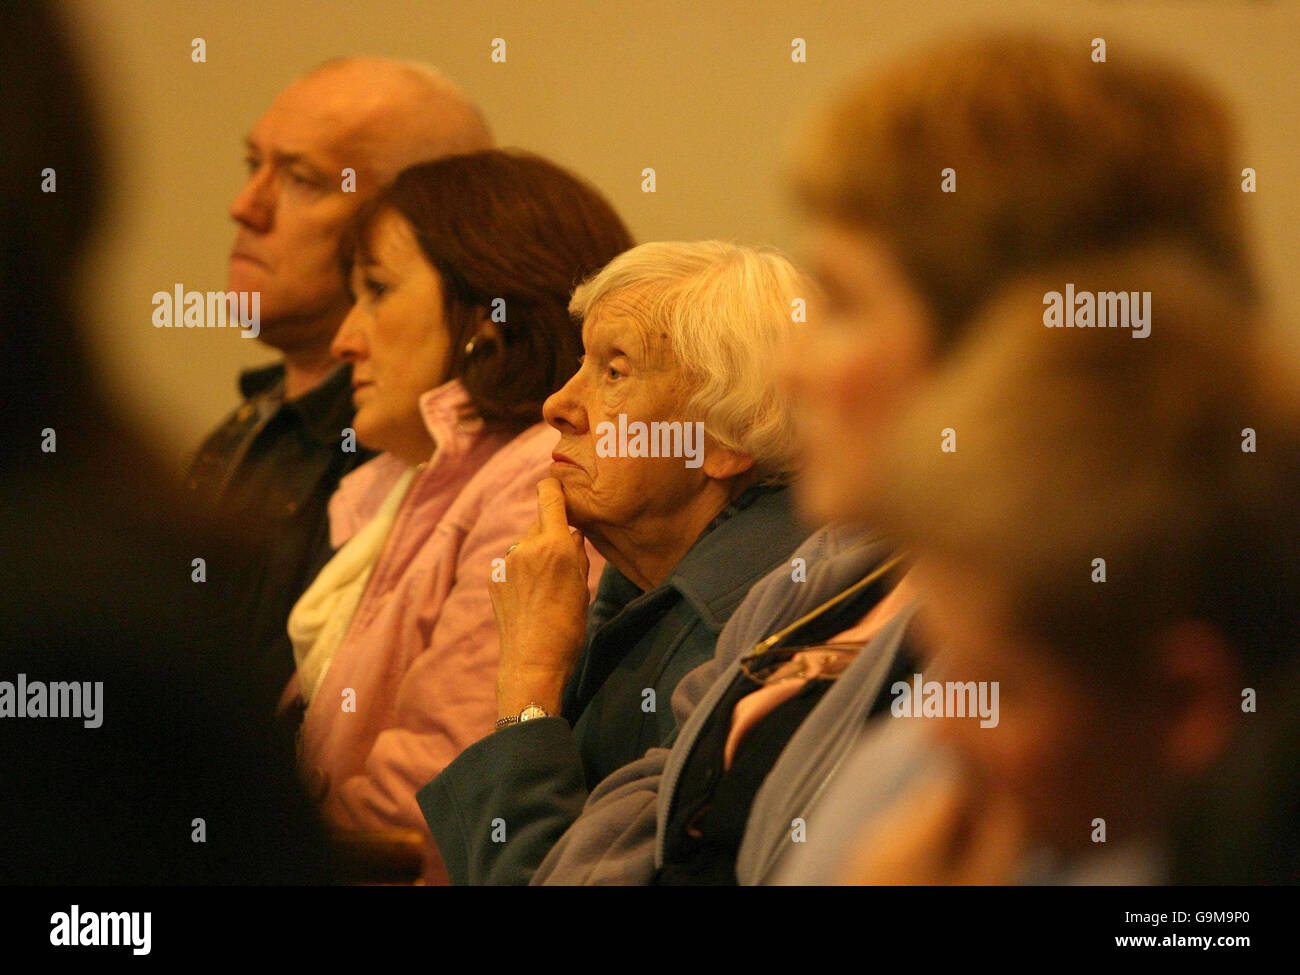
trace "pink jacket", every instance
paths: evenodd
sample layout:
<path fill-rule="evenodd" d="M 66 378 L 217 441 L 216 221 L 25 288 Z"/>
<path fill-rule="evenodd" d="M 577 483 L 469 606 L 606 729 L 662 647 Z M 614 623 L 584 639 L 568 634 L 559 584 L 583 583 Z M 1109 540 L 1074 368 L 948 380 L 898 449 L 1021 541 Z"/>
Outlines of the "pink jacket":
<path fill-rule="evenodd" d="M 460 384 L 454 380 L 422 396 L 420 403 L 426 425 L 438 446 L 430 460 L 414 475 L 349 625 L 302 723 L 300 760 L 328 822 L 345 828 L 372 829 L 399 826 L 421 830 L 429 841 L 425 878 L 433 883 L 446 877 L 414 794 L 468 746 L 492 730 L 496 717 L 495 684 L 499 653 L 498 634 L 487 588 L 494 563 L 537 520 L 536 483 L 547 475 L 557 432 L 541 423 L 512 438 L 484 434 L 478 424 L 463 424 L 457 408 L 469 400 Z M 409 464 L 385 453 L 346 476 L 330 503 L 332 544 L 337 548 L 364 526 Z M 604 561 L 590 548 L 592 591 Z M 341 709 L 346 688 L 355 692 L 355 712 Z M 285 692 L 287 698 L 298 693 L 296 676 Z"/>

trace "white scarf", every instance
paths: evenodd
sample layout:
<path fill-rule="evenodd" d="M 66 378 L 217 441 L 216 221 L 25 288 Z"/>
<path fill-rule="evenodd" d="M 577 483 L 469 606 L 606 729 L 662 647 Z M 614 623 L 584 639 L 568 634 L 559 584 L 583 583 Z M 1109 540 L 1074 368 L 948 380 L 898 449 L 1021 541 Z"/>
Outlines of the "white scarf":
<path fill-rule="evenodd" d="M 288 619 L 288 631 L 297 665 L 299 690 L 305 704 L 309 705 L 322 684 L 333 657 L 348 629 L 375 564 L 378 560 L 415 471 L 414 466 L 402 473 L 371 520 L 335 553 L 296 603 Z"/>

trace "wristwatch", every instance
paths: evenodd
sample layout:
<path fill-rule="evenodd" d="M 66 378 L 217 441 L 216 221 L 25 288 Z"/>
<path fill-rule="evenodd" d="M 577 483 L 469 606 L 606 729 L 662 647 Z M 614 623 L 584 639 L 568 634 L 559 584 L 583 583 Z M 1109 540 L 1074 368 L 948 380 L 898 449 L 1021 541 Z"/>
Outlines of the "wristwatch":
<path fill-rule="evenodd" d="M 517 716 L 513 715 L 498 719 L 495 726 L 498 730 L 511 725 L 524 722 L 538 718 L 549 717 L 549 713 L 542 707 L 535 703 L 529 703 Z"/>

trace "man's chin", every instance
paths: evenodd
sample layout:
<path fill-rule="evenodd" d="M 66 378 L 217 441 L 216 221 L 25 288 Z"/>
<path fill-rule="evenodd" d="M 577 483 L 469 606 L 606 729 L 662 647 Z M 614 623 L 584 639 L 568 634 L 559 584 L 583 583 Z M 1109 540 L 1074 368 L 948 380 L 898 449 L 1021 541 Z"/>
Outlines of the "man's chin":
<path fill-rule="evenodd" d="M 232 258 L 228 264 L 227 289 L 235 291 L 263 291 L 269 282 L 267 269 L 263 266 L 244 259 Z"/>
<path fill-rule="evenodd" d="M 286 317 L 276 305 L 274 300 L 268 301 L 268 294 L 264 291 L 260 291 L 258 312 L 259 328 L 255 337 L 258 342 L 286 353 L 298 348 L 310 345 L 309 335 L 296 334 L 303 330 L 296 326 L 293 316 Z M 242 277 L 237 278 L 232 276 L 227 289 L 234 291 L 259 291 L 258 283 Z"/>

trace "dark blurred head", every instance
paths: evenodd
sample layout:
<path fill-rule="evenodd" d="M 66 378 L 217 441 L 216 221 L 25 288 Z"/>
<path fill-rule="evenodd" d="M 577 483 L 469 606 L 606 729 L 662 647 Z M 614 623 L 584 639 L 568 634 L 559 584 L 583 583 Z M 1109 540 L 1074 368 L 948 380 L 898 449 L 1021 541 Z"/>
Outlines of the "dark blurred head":
<path fill-rule="evenodd" d="M 802 146 L 795 185 L 811 217 L 807 252 L 826 299 L 810 314 L 806 347 L 791 364 L 808 455 L 801 493 L 808 513 L 820 519 L 856 513 L 878 467 L 880 431 L 929 368 L 961 339 L 973 311 L 1008 279 L 1070 258 L 1153 239 L 1174 238 L 1223 274 L 1239 300 L 1252 300 L 1255 286 L 1247 252 L 1233 128 L 1221 102 L 1187 74 L 1144 56 L 1120 62 L 1093 64 L 1087 44 L 1064 45 L 1031 36 L 975 36 L 933 47 L 855 84 L 831 106 Z"/>
<path fill-rule="evenodd" d="M 1028 811 L 1040 838 L 1062 847 L 1088 847 L 1092 819 L 1105 819 L 1110 844 L 1163 828 L 1175 790 L 1213 764 L 1252 715 L 1243 711 L 1244 688 L 1263 693 L 1280 662 L 1294 657 L 1300 633 L 1300 561 L 1294 556 L 1300 471 L 1294 376 L 1267 375 L 1265 346 L 1229 283 L 1186 251 L 1146 248 L 1066 265 L 1023 280 L 972 321 L 971 346 L 952 359 L 895 430 L 874 521 L 916 556 L 915 577 L 925 597 L 918 619 L 928 650 L 942 653 L 950 680 L 999 682 L 1001 719 L 994 728 L 956 719 L 934 723 L 986 777 L 989 788 L 1010 792 Z M 1044 295 L 1069 280 L 1079 289 L 1151 291 L 1151 332 L 1145 339 L 1118 328 L 1044 328 Z M 945 430 L 956 449 L 940 449 Z"/>
<path fill-rule="evenodd" d="M 62 28 L 44 4 L 0 3 L 0 86 L 6 102 L 0 125 L 7 160 L 0 170 L 0 354 L 6 418 L 17 440 L 4 455 L 0 507 L 0 676 L 103 687 L 100 727 L 67 718 L 7 719 L 0 768 L 0 795 L 0 884 L 306 882 L 327 879 L 321 828 L 294 779 L 292 764 L 269 744 L 244 699 L 246 675 L 235 663 L 239 637 L 230 631 L 231 581 L 241 578 L 233 529 L 212 535 L 178 519 L 178 503 L 132 432 L 114 418 L 111 405 L 95 388 L 72 299 L 80 259 L 100 209 L 101 163 L 87 90 Z M 212 580 L 197 586 L 183 570 L 201 551 Z M 198 844 L 190 831 L 199 818 L 212 825 L 212 836 Z M 56 450 L 42 449 L 46 427 L 54 430 Z"/>
<path fill-rule="evenodd" d="M 461 381 L 483 421 L 513 431 L 541 421 L 543 401 L 575 371 L 582 350 L 580 330 L 567 309 L 573 287 L 634 243 L 622 221 L 601 193 L 565 170 L 535 155 L 495 150 L 449 158 L 408 168 L 360 211 L 345 241 L 344 258 L 356 302 L 333 342 L 335 354 L 353 364 L 358 439 L 368 446 L 399 452 L 410 442 L 416 451 L 423 428 L 418 406 L 419 395 L 452 379 Z"/>
<path fill-rule="evenodd" d="M 0 144 L 5 145 L 5 164 L 0 167 L 0 368 L 8 418 L 23 443 L 38 451 L 40 431 L 46 427 L 70 433 L 69 423 L 84 421 L 93 398 L 83 343 L 71 316 L 74 270 L 100 214 L 102 179 L 95 119 L 85 95 L 80 69 L 71 56 L 62 26 L 44 4 L 8 3 L 0 5 L 0 86 L 6 105 L 0 116 Z M 42 191 L 51 180 L 54 192 Z M 5 453 L 12 463 L 14 450 Z"/>

